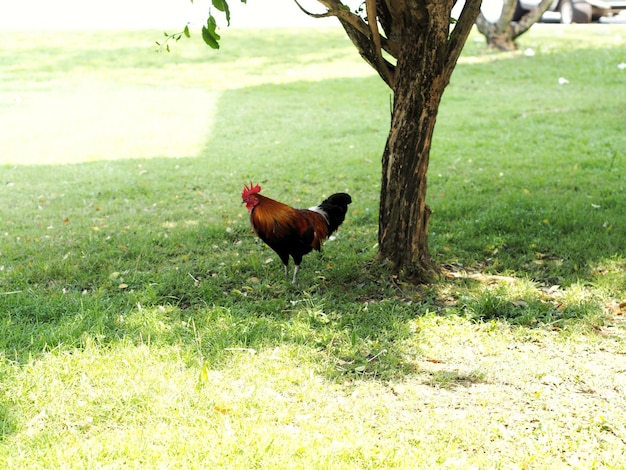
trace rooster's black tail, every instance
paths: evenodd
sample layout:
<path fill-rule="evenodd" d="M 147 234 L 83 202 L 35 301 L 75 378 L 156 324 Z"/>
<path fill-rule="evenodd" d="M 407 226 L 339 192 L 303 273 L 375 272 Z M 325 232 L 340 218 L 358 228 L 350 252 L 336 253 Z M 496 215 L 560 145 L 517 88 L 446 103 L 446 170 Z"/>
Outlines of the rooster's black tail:
<path fill-rule="evenodd" d="M 348 206 L 352 201 L 351 197 L 346 193 L 335 193 L 322 202 L 316 209 L 317 209 L 325 214 L 327 221 L 329 230 L 328 235 L 332 234 L 340 226 L 344 220 L 347 212 Z"/>

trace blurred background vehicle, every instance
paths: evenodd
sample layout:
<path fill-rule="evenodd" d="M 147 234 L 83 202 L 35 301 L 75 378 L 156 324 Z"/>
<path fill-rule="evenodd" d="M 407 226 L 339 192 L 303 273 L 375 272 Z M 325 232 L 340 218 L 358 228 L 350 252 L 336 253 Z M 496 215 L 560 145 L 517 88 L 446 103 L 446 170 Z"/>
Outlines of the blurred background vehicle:
<path fill-rule="evenodd" d="M 541 18 L 543 22 L 559 22 L 564 24 L 579 23 L 587 23 L 600 20 L 602 18 L 610 18 L 617 15 L 621 12 L 626 11 L 626 0 L 555 0 Z M 503 0 L 484 0 L 482 5 L 481 10 L 486 19 L 495 23 L 499 17 L 502 10 Z M 518 21 L 528 12 L 540 4 L 540 0 L 518 0 L 513 18 L 513 21 Z"/>

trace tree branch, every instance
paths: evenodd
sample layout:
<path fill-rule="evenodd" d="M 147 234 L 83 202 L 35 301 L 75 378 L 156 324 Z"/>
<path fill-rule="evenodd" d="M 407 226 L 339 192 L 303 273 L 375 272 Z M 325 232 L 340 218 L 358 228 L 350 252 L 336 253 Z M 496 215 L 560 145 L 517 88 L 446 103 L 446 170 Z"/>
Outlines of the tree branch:
<path fill-rule="evenodd" d="M 457 62 L 467 38 L 475 22 L 477 17 L 480 12 L 481 0 L 467 0 L 457 21 L 449 37 L 448 44 L 448 53 L 445 68 L 451 73 Z"/>
<path fill-rule="evenodd" d="M 384 73 L 386 76 L 385 82 L 392 88 L 394 83 L 394 71 L 387 66 L 382 55 L 381 42 L 381 37 L 378 29 L 377 12 L 377 0 L 366 0 L 366 9 L 367 17 L 372 37 L 372 41 L 374 45 L 374 51 L 376 56 L 379 73 Z"/>
<path fill-rule="evenodd" d="M 318 13 L 320 14 L 312 13 L 310 12 L 303 7 L 301 5 L 297 0 L 294 0 L 294 1 L 301 11 L 305 13 L 307 15 L 314 18 L 325 18 L 333 16 L 336 16 L 329 10 L 325 13 Z"/>
<path fill-rule="evenodd" d="M 348 36 L 355 46 L 364 60 L 374 68 L 382 79 L 391 87 L 393 87 L 393 78 L 395 66 L 385 59 L 379 51 L 378 54 L 374 42 L 371 27 L 358 15 L 350 11 L 348 7 L 339 0 L 317 0 L 328 9 L 328 13 L 332 16 L 336 16 L 342 25 Z M 399 49 L 398 45 L 392 44 L 379 35 L 380 47 L 396 57 Z"/>
<path fill-rule="evenodd" d="M 327 8 L 330 15 L 335 16 L 339 19 L 341 19 L 350 24 L 358 31 L 365 36 L 369 36 L 369 28 L 362 18 L 350 11 L 347 6 L 343 4 L 340 0 L 317 0 Z"/>
<path fill-rule="evenodd" d="M 495 25 L 498 32 L 504 31 L 512 21 L 517 7 L 517 0 L 505 0 L 502 7 L 501 14 L 497 21 Z"/>
<path fill-rule="evenodd" d="M 479 32 L 486 36 L 488 35 L 490 28 L 491 28 L 495 26 L 487 20 L 484 16 L 482 12 L 480 12 L 477 17 L 475 23 Z"/>
<path fill-rule="evenodd" d="M 554 0 L 542 0 L 542 2 L 535 8 L 522 17 L 518 23 L 511 23 L 512 31 L 512 39 L 516 38 L 525 32 L 534 24 L 539 20 L 545 11 L 549 8 L 553 1 Z"/>

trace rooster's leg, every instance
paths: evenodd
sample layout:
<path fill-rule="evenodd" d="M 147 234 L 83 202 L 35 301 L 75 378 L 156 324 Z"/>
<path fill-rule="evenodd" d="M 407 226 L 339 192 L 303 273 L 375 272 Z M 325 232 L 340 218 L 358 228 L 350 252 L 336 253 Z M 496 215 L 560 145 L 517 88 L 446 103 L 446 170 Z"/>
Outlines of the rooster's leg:
<path fill-rule="evenodd" d="M 288 279 L 289 277 L 289 273 L 288 266 L 286 263 L 284 266 L 285 278 Z"/>
<path fill-rule="evenodd" d="M 297 280 L 297 276 L 299 269 L 299 265 L 296 264 L 294 268 L 294 272 L 292 282 L 292 284 L 296 284 Z"/>

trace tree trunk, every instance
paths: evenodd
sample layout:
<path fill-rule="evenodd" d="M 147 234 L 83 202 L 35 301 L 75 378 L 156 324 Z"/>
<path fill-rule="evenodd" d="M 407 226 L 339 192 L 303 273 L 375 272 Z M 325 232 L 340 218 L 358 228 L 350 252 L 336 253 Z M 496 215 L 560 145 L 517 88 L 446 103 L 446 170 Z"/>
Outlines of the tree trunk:
<path fill-rule="evenodd" d="M 477 16 L 476 25 L 478 29 L 486 38 L 488 48 L 504 51 L 514 51 L 517 47 L 514 41 L 512 23 L 517 13 L 518 4 L 518 0 L 504 0 L 499 18 L 493 23 L 489 22 L 482 13 Z"/>
<path fill-rule="evenodd" d="M 413 31 L 407 27 L 406 33 L 412 34 L 412 40 L 405 41 L 400 53 L 395 71 L 394 104 L 390 130 L 382 160 L 382 181 L 379 217 L 379 256 L 393 264 L 393 268 L 406 278 L 419 282 L 428 282 L 436 276 L 437 271 L 432 262 L 428 247 L 428 228 L 431 211 L 426 202 L 428 164 L 432 137 L 440 101 L 451 72 L 445 66 L 446 43 L 432 33 L 432 29 L 416 24 Z"/>
<path fill-rule="evenodd" d="M 504 25 L 500 27 L 498 23 L 490 23 L 481 13 L 477 18 L 476 23 L 477 29 L 485 36 L 487 47 L 491 49 L 503 51 L 511 51 L 516 50 L 517 47 L 513 39 L 512 33 L 512 29 L 509 22 L 504 23 Z"/>
<path fill-rule="evenodd" d="M 361 55 L 393 90 L 394 102 L 390 131 L 382 159 L 382 179 L 379 218 L 379 257 L 391 264 L 394 271 L 406 278 L 418 282 L 428 282 L 436 276 L 438 270 L 434 267 L 428 248 L 428 227 L 431 210 L 426 204 L 427 174 L 431 142 L 439 105 L 443 93 L 480 9 L 480 0 L 466 0 L 456 23 L 451 27 L 451 12 L 454 2 L 444 2 L 440 0 L 366 0 L 367 22 L 348 8 L 339 0 L 317 0 L 329 9 L 327 13 L 313 16 L 336 16 Z M 387 56 L 395 58 L 395 64 Z"/>
<path fill-rule="evenodd" d="M 517 0 L 505 0 L 503 6 L 500 17 L 493 23 L 487 20 L 483 14 L 479 14 L 476 20 L 476 25 L 479 31 L 485 36 L 488 48 L 503 51 L 514 51 L 517 47 L 515 41 L 520 35 L 524 33 L 534 24 L 541 19 L 542 14 L 552 5 L 553 0 L 542 0 L 537 7 L 527 12 L 519 9 Z"/>
<path fill-rule="evenodd" d="M 509 51 L 513 51 L 517 49 L 517 45 L 514 40 L 511 33 L 513 31 L 509 28 L 504 32 L 499 32 L 495 29 L 494 25 L 490 25 L 488 29 L 482 30 L 486 38 L 488 48 L 504 52 Z"/>

